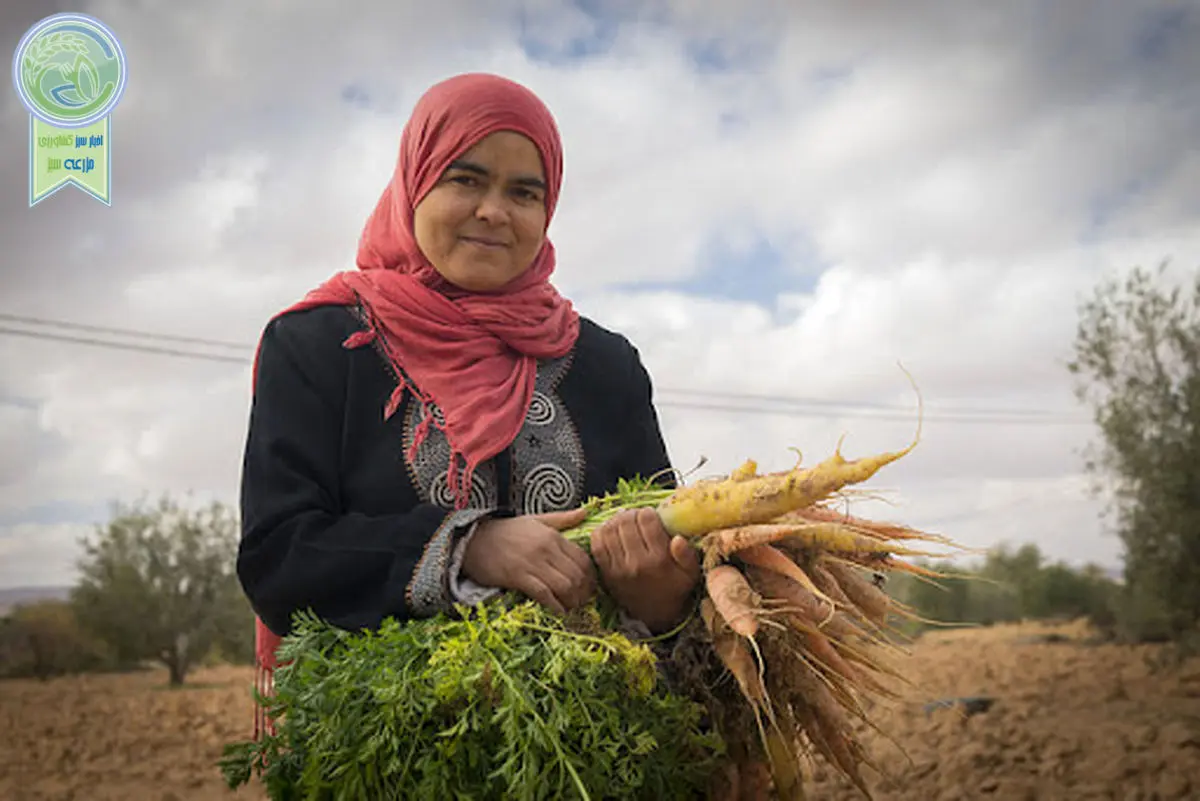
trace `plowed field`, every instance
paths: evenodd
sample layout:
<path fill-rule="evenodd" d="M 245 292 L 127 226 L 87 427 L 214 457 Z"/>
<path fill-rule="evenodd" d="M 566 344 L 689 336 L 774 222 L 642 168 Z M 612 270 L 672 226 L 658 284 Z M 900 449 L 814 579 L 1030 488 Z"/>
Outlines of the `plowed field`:
<path fill-rule="evenodd" d="M 1200 660 L 1164 665 L 1159 646 L 1088 645 L 1077 626 L 1053 630 L 1063 641 L 1045 642 L 1046 627 L 1000 627 L 929 635 L 916 646 L 904 669 L 921 683 L 921 699 L 875 710 L 881 725 L 907 750 L 911 763 L 881 741 L 873 742 L 882 765 L 894 778 L 874 780 L 878 798 L 941 801 L 953 799 L 1111 799 L 1118 801 L 1200 798 Z M 250 670 L 220 667 L 195 673 L 184 690 L 166 690 L 164 672 L 0 683 L 0 798 L 6 801 L 117 801 L 208 801 L 264 798 L 256 789 L 233 794 L 225 789 L 215 765 L 224 742 L 245 737 L 251 724 Z M 979 696 L 995 699 L 988 711 L 965 718 L 960 708 L 925 709 L 920 701 Z M 854 799 L 857 795 L 818 771 L 814 799 Z"/>

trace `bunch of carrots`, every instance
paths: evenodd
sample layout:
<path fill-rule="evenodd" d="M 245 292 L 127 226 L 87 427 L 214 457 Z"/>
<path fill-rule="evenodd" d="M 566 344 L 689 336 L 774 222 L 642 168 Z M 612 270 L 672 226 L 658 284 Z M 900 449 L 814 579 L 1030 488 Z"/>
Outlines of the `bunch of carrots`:
<path fill-rule="evenodd" d="M 918 550 L 922 541 L 953 545 L 948 540 L 903 526 L 853 517 L 839 509 L 836 502 L 858 491 L 852 488 L 913 451 L 921 437 L 920 422 L 912 442 L 905 449 L 851 461 L 843 458 L 841 441 L 832 456 L 812 466 L 761 475 L 750 460 L 728 475 L 675 488 L 661 488 L 642 480 L 623 481 L 614 495 L 590 500 L 585 521 L 563 535 L 585 546 L 596 527 L 627 508 L 654 507 L 669 533 L 687 538 L 701 553 L 705 579 L 692 616 L 671 641 L 669 657 L 658 662 L 677 697 L 686 696 L 703 705 L 728 757 L 727 770 L 716 778 L 713 799 L 764 799 L 772 788 L 775 799 L 804 799 L 809 762 L 818 756 L 870 797 L 862 768 L 876 768 L 856 732 L 874 727 L 868 709 L 871 697 L 897 697 L 889 682 L 906 678 L 885 659 L 893 644 L 892 614 L 916 616 L 883 591 L 880 580 L 891 570 L 935 577 L 904 557 L 939 555 Z M 284 675 L 289 697 L 274 707 L 294 724 L 280 741 L 239 745 L 230 761 L 230 787 L 249 780 L 251 771 L 267 766 L 267 783 L 279 797 L 335 779 L 347 787 L 366 776 L 381 786 L 412 786 L 462 779 L 437 769 L 436 759 L 420 769 L 362 757 L 325 775 L 327 758 L 307 752 L 318 739 L 338 754 L 358 737 L 379 753 L 378 742 L 394 734 L 356 730 L 331 738 L 343 721 L 323 719 L 331 692 L 358 711 L 380 709 L 379 687 L 354 680 L 344 687 L 337 682 L 357 671 L 332 664 L 343 657 L 322 652 L 304 670 Z M 444 633 L 456 624 L 440 619 L 411 622 L 421 636 L 402 637 L 397 630 L 380 640 L 414 670 L 408 682 L 437 682 L 430 670 L 440 635 L 451 638 L 455 655 L 470 652 L 485 661 L 510 652 L 504 636 L 575 636 L 564 627 L 515 625 L 491 631 L 486 641 Z M 387 716 L 419 711 L 427 740 L 484 753 L 512 732 L 490 713 L 476 720 L 476 728 L 458 726 L 439 731 L 442 709 L 436 705 L 390 708 Z M 659 776 L 673 749 L 638 754 Z M 552 742 L 557 762 L 569 766 L 588 754 L 569 753 L 561 738 Z M 493 784 L 500 767 L 485 764 L 473 791 Z M 508 797 L 540 797 L 526 775 Z M 297 654 L 315 646 L 303 638 L 292 646 Z M 424 699 L 437 695 L 409 687 L 405 692 Z M 589 795 L 573 774 L 583 799 Z"/>
<path fill-rule="evenodd" d="M 736 682 L 736 698 L 752 713 L 755 731 L 722 731 L 733 754 L 729 782 L 742 785 L 741 798 L 757 795 L 745 786 L 756 773 L 783 799 L 804 798 L 805 763 L 817 753 L 869 797 L 862 766 L 875 767 L 855 734 L 854 723 L 873 726 L 862 702 L 865 695 L 895 697 L 885 680 L 905 678 L 881 657 L 891 641 L 888 624 L 892 614 L 913 614 L 880 588 L 886 572 L 899 570 L 925 576 L 934 575 L 899 557 L 934 556 L 914 549 L 916 541 L 950 541 L 903 526 L 861 519 L 838 511 L 833 504 L 852 485 L 861 483 L 912 451 L 921 436 L 919 423 L 915 438 L 905 449 L 851 461 L 842 458 L 840 441 L 834 455 L 816 465 L 760 475 L 750 460 L 729 475 L 663 493 L 654 505 L 669 533 L 689 538 L 703 554 L 705 592 L 697 607 L 713 653 Z"/>

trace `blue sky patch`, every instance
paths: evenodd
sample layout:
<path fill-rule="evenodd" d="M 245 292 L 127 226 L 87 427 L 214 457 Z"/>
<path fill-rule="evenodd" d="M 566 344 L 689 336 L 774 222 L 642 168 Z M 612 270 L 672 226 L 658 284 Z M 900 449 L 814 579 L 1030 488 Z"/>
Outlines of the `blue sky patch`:
<path fill-rule="evenodd" d="M 28 410 L 37 410 L 42 405 L 38 399 L 16 395 L 0 394 L 0 406 L 8 406 Z"/>
<path fill-rule="evenodd" d="M 1151 62 L 1161 60 L 1174 45 L 1180 44 L 1181 34 L 1186 30 L 1190 11 L 1185 4 L 1178 4 L 1173 7 L 1159 9 L 1147 14 L 1146 20 L 1141 29 L 1134 37 L 1134 52 L 1139 59 Z"/>
<path fill-rule="evenodd" d="M 854 75 L 855 69 L 853 64 L 830 64 L 819 67 L 810 72 L 807 77 L 808 83 L 820 92 L 829 92 L 837 89 L 850 82 Z"/>
<path fill-rule="evenodd" d="M 759 40 L 713 37 L 708 39 L 693 39 L 684 45 L 685 54 L 696 72 L 705 74 L 752 71 L 764 68 L 772 57 L 771 48 Z"/>
<path fill-rule="evenodd" d="M 826 265 L 820 261 L 812 245 L 801 238 L 782 246 L 761 235 L 755 237 L 749 247 L 735 248 L 725 239 L 715 238 L 707 247 L 698 272 L 688 278 L 671 281 L 637 281 L 614 285 L 609 288 L 627 293 L 670 292 L 714 300 L 753 303 L 774 312 L 780 295 L 811 293 Z"/>
<path fill-rule="evenodd" d="M 563 66 L 603 54 L 611 48 L 616 39 L 621 22 L 617 15 L 606 11 L 598 0 L 573 0 L 570 4 L 585 14 L 591 25 L 587 35 L 576 36 L 557 41 L 550 40 L 539 31 L 544 29 L 531 23 L 531 13 L 524 10 L 519 12 L 518 23 L 519 27 L 518 42 L 526 56 L 533 62 L 557 66 Z"/>
<path fill-rule="evenodd" d="M 1144 188 L 1143 181 L 1135 180 L 1107 192 L 1103 192 L 1093 197 L 1088 205 L 1088 215 L 1085 239 L 1099 238 L 1102 233 L 1110 224 L 1114 218 L 1129 207 L 1131 203 Z"/>
<path fill-rule="evenodd" d="M 352 107 L 365 110 L 371 108 L 371 96 L 366 87 L 359 83 L 351 83 L 344 86 L 340 93 L 340 97 L 343 102 Z"/>

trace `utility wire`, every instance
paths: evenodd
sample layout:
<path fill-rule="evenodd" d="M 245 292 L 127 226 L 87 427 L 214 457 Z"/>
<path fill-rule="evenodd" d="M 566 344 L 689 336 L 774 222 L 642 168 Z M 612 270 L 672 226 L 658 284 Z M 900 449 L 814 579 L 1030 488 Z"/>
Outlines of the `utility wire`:
<path fill-rule="evenodd" d="M 894 421 L 912 421 L 912 412 L 901 406 L 874 402 L 853 402 L 828 399 L 681 389 L 658 387 L 658 405 L 692 410 L 831 419 L 845 417 Z M 0 312 L 0 320 L 21 324 L 136 338 L 141 342 L 124 342 L 52 331 L 36 331 L 0 326 L 0 335 L 49 340 L 73 344 L 231 364 L 250 365 L 252 360 L 243 356 L 145 344 L 156 341 L 204 346 L 212 348 L 246 350 L 246 346 L 232 342 L 54 320 Z M 948 423 L 982 423 L 1000 425 L 1083 425 L 1091 422 L 1045 410 L 1015 409 L 982 409 L 977 408 L 926 414 L 926 420 Z M 660 397 L 675 395 L 695 398 L 699 400 L 677 400 Z"/>
<path fill-rule="evenodd" d="M 249 365 L 251 360 L 237 356 L 197 352 L 132 343 L 114 342 L 54 333 L 26 331 L 4 327 L 0 327 L 0 335 L 17 336 L 37 339 L 58 341 L 70 343 L 186 358 Z"/>
<path fill-rule="evenodd" d="M 748 393 L 738 393 L 715 390 L 664 389 L 662 391 L 680 395 L 719 399 L 752 401 L 763 403 L 794 404 L 842 409 L 849 407 L 887 411 L 894 411 L 903 407 L 876 401 L 851 401 L 816 398 L 806 398 Z M 995 415 L 1003 416 L 1056 417 L 1060 419 L 1078 420 L 1061 412 L 1039 409 L 971 407 L 954 411 L 966 414 Z"/>
<path fill-rule="evenodd" d="M 906 407 L 871 401 L 850 401 L 800 397 L 726 392 L 715 390 L 697 390 L 660 387 L 659 393 L 696 397 L 707 400 L 796 405 L 807 407 L 831 407 L 842 413 L 848 408 L 867 409 L 882 411 L 906 411 Z M 245 344 L 206 338 L 182 336 L 107 326 L 94 325 L 0 312 L 0 320 L 30 325 L 109 334 L 140 339 L 192 344 L 221 349 L 247 350 Z M 998 416 L 1007 419 L 1015 417 L 1043 417 L 1047 423 L 1079 424 L 1083 422 L 1079 418 L 1048 410 L 974 407 L 969 409 L 960 409 L 953 412 L 964 415 Z M 210 358 L 188 352 L 144 346 L 123 348 L 191 358 Z M 701 406 L 691 403 L 692 407 L 701 409 L 730 410 L 724 406 Z M 78 340 L 47 334 L 47 338 L 78 342 Z M 14 335 L 29 335 L 25 332 L 9 330 L 5 332 Z M 236 361 L 219 357 L 219 361 Z M 99 344 L 88 341 L 78 344 Z M 123 347 L 113 342 L 112 347 Z"/>
<path fill-rule="evenodd" d="M 246 345 L 239 343 L 204 338 L 181 336 L 122 328 L 84 324 L 4 313 L 0 313 L 0 320 L 30 325 L 45 326 L 131 337 L 143 340 L 158 340 L 246 351 Z M 891 411 L 903 408 L 892 404 L 868 401 L 851 402 L 829 399 L 727 392 L 716 390 L 701 390 L 662 388 L 661 392 L 705 398 L 717 398 L 726 400 L 789 404 L 802 404 L 806 406 L 826 406 L 842 409 L 848 406 Z M 992 409 L 976 407 L 965 411 L 972 414 L 1013 415 L 1053 415 L 1057 413 L 1044 410 Z"/>
<path fill-rule="evenodd" d="M 852 417 L 858 419 L 910 422 L 914 421 L 915 411 L 905 414 L 897 412 L 857 412 L 850 409 L 812 409 L 773 407 L 761 405 L 709 403 L 663 399 L 656 401 L 656 405 L 687 409 L 763 415 L 794 416 L 829 419 Z M 1066 418 L 1059 419 L 1032 417 L 973 414 L 925 413 L 924 420 L 941 423 L 985 423 L 991 425 L 1090 425 L 1090 420 Z M 662 390 L 664 395 L 670 390 Z"/>
<path fill-rule="evenodd" d="M 42 326 L 95 333 L 107 334 L 197 345 L 246 351 L 245 344 L 209 339 L 139 331 L 121 328 L 52 320 L 43 318 L 22 316 L 8 313 L 0 313 L 0 321 L 30 325 Z"/>

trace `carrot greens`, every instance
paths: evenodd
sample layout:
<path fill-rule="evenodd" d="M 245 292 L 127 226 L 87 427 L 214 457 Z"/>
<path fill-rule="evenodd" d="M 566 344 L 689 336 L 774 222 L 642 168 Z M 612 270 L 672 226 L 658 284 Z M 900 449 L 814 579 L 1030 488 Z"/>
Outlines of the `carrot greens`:
<path fill-rule="evenodd" d="M 296 629 L 282 644 L 273 697 L 265 700 L 276 729 L 259 740 L 228 745 L 221 765 L 230 788 L 246 783 L 258 771 L 271 799 L 515 799 L 687 799 L 701 797 L 722 746 L 717 735 L 703 730 L 701 705 L 664 690 L 650 649 L 603 629 L 595 609 L 560 620 L 531 602 L 482 605 L 459 618 L 445 616 L 402 624 L 389 620 L 376 632 L 342 632 L 307 614 L 298 615 Z"/>

